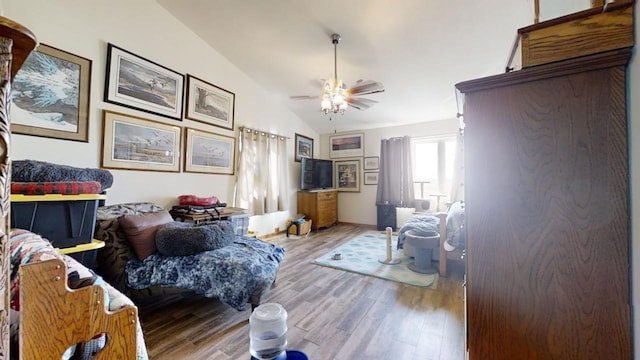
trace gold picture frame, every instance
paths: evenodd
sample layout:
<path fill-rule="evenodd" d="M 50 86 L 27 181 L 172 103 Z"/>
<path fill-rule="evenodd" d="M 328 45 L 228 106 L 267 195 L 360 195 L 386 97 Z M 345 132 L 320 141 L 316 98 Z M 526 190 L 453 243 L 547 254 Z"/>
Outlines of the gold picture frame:
<path fill-rule="evenodd" d="M 11 133 L 20 134 L 83 142 L 89 142 L 89 112 L 90 106 L 91 60 L 41 43 L 29 56 L 13 81 L 11 96 L 12 103 L 11 112 Z"/>
<path fill-rule="evenodd" d="M 182 127 L 180 127 L 154 121 L 130 115 L 103 110 L 103 130 L 102 161 L 101 166 L 104 168 L 148 171 L 180 172 L 181 140 Z"/>
<path fill-rule="evenodd" d="M 184 172 L 190 172 L 218 174 L 234 175 L 235 163 L 235 138 L 190 128 L 187 128 L 185 132 L 186 136 L 185 145 L 185 163 Z"/>

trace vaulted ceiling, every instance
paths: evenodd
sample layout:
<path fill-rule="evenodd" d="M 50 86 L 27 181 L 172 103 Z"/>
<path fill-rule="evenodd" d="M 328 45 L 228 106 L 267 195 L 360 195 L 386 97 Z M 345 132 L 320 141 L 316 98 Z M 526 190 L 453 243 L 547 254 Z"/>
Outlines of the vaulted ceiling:
<path fill-rule="evenodd" d="M 533 0 L 452 0 L 448 1 L 400 0 L 157 0 L 157 2 L 270 93 L 320 134 L 446 119 L 455 119 L 458 110 L 454 85 L 458 82 L 504 72 L 519 28 L 533 23 Z M 362 96 L 380 102 L 366 110 L 348 109 L 344 115 L 326 115 L 320 111 L 320 100 L 291 100 L 290 95 L 321 95 L 320 79 L 332 78 L 334 70 L 334 54 L 331 33 L 339 33 L 342 37 L 338 49 L 338 76 L 350 86 L 360 79 L 380 81 L 387 89 L 381 93 Z"/>

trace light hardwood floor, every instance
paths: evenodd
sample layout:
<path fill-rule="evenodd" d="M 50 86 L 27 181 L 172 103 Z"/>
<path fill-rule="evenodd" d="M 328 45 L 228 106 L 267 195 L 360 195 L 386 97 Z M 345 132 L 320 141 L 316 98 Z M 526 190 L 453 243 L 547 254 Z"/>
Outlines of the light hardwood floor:
<path fill-rule="evenodd" d="M 278 274 L 276 286 L 271 290 L 264 302 L 278 302 L 288 310 L 288 348 L 304 351 L 311 360 L 398 359 L 416 360 L 447 359 L 464 360 L 464 341 L 462 269 L 454 264 L 447 278 L 440 277 L 436 289 L 427 289 L 315 265 L 311 261 L 361 233 L 372 229 L 370 227 L 341 224 L 331 228 L 312 233 L 307 237 L 274 237 L 267 240 L 285 247 L 286 254 Z M 150 359 L 249 359 L 249 323 L 250 309 L 240 312 L 217 301 L 196 296 L 165 299 L 140 307 L 140 315 Z"/>

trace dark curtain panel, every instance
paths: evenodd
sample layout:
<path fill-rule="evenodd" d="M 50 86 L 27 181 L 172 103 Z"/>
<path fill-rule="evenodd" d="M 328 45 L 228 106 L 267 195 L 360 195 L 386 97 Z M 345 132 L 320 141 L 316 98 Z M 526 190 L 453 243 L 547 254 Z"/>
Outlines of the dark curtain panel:
<path fill-rule="evenodd" d="M 411 163 L 411 145 L 409 136 L 400 137 L 381 140 L 379 181 L 377 191 L 376 204 L 388 204 L 403 207 L 412 205 L 414 201 L 413 181 Z"/>

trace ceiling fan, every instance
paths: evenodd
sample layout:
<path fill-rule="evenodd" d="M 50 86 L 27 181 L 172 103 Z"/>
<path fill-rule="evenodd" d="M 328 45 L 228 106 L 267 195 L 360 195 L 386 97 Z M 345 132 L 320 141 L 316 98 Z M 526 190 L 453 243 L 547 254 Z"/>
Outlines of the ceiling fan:
<path fill-rule="evenodd" d="M 359 98 L 359 96 L 383 92 L 385 90 L 383 84 L 379 82 L 371 80 L 358 80 L 354 86 L 350 88 L 341 80 L 337 77 L 337 46 L 341 39 L 341 35 L 333 33 L 331 37 L 334 48 L 334 78 L 323 80 L 322 95 L 316 96 L 291 96 L 291 99 L 321 99 L 321 109 L 325 114 L 334 113 L 344 114 L 345 110 L 350 106 L 360 110 L 366 110 L 378 101 L 365 98 Z"/>

